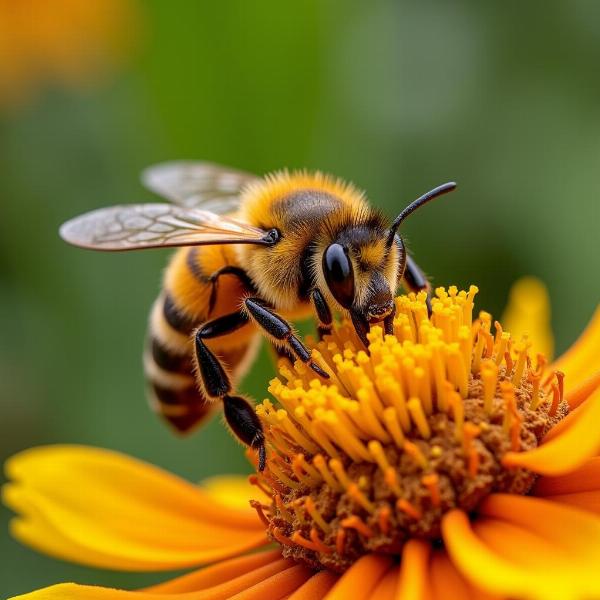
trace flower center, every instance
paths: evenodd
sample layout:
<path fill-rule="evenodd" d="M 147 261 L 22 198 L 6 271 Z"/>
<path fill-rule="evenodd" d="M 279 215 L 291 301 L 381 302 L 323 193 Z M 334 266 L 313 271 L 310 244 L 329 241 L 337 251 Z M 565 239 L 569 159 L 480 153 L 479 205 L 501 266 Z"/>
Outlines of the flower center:
<path fill-rule="evenodd" d="M 267 469 L 252 478 L 273 499 L 269 505 L 253 502 L 271 538 L 282 545 L 283 553 L 313 566 L 342 571 L 367 552 L 399 553 L 409 537 L 439 539 L 441 518 L 448 511 L 457 507 L 471 513 L 490 492 L 527 494 L 536 476 L 523 469 L 508 470 L 501 461 L 507 451 L 524 451 L 537 446 L 545 432 L 566 414 L 567 406 L 562 397 L 562 373 L 544 375 L 545 360 L 539 355 L 533 367 L 526 336 L 515 343 L 496 321 L 494 336 L 491 332 L 491 315 L 482 311 L 476 321 L 472 320 L 473 300 L 478 288 L 472 286 L 469 292 L 438 288 L 429 319 L 424 293 L 397 297 L 394 335 L 383 336 L 380 326 L 371 327 L 368 352 L 364 351 L 350 323 L 344 322 L 313 346 L 313 358 L 330 376 L 329 380 L 319 379 L 302 364 L 280 363 L 280 378 L 272 380 L 269 390 L 280 406 L 266 400 L 256 408 L 264 427 L 268 450 Z"/>

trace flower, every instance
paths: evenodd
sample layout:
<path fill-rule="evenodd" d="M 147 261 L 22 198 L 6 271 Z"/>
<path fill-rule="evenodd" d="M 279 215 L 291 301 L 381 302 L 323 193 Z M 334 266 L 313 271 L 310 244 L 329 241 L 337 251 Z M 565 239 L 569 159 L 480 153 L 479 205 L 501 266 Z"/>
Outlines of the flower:
<path fill-rule="evenodd" d="M 118 65 L 130 54 L 138 28 L 137 7 L 134 0 L 56 0 L 49 2 L 42 0 L 0 0 L 0 106 L 20 104 L 33 95 L 42 84 L 55 82 L 71 87 L 82 87 Z"/>
<path fill-rule="evenodd" d="M 368 354 L 359 344 L 351 327 L 343 322 L 323 341 L 313 344 L 313 357 L 331 377 L 319 380 L 301 364 L 280 363 L 280 377 L 271 381 L 269 390 L 279 404 L 267 399 L 256 408 L 264 426 L 268 449 L 267 469 L 250 476 L 251 490 L 235 479 L 217 478 L 197 487 L 144 463 L 105 450 L 65 446 L 36 448 L 14 456 L 7 464 L 7 475 L 14 481 L 4 488 L 4 501 L 18 513 L 12 525 L 14 535 L 23 542 L 57 557 L 106 568 L 144 570 L 176 569 L 210 562 L 214 565 L 135 593 L 65 583 L 18 597 L 29 600 L 224 598 L 359 599 L 571 599 L 600 597 L 600 581 L 596 574 L 600 556 L 600 373 L 596 360 L 600 349 L 600 309 L 576 344 L 548 369 L 542 356 L 531 357 L 528 337 L 513 338 L 486 313 L 472 320 L 474 286 L 468 292 L 438 288 L 429 319 L 424 295 L 399 296 L 393 336 L 383 336 L 379 327 L 372 327 Z M 529 324 L 535 328 L 536 313 L 529 311 Z M 269 547 L 251 554 L 242 553 L 262 546 Z"/>

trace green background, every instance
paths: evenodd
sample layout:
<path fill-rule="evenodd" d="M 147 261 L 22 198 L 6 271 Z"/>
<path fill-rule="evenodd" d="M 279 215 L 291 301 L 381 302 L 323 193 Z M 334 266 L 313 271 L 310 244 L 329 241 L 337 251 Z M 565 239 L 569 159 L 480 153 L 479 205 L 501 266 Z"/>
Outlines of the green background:
<path fill-rule="evenodd" d="M 600 208 L 600 4 L 592 1 L 552 2 L 367 2 L 303 1 L 155 2 L 141 4 L 144 33 L 132 64 L 106 85 L 81 94 L 47 87 L 29 107 L 0 114 L 0 458 L 34 445 L 62 442 L 91 444 L 124 451 L 196 480 L 212 474 L 247 470 L 242 454 L 216 418 L 204 431 L 184 441 L 173 436 L 145 406 L 140 352 L 150 306 L 168 253 L 94 254 L 65 246 L 56 235 L 59 224 L 73 215 L 103 205 L 152 199 L 138 184 L 138 171 L 152 162 L 177 158 L 204 158 L 260 173 L 284 167 L 318 168 L 354 181 L 391 216 L 422 192 L 451 178 L 459 182 L 460 190 L 418 213 L 403 226 L 411 249 L 436 284 L 480 285 L 479 305 L 500 314 L 511 282 L 525 273 L 539 276 L 549 285 L 558 350 L 566 348 L 588 320 L 600 297 L 598 234 Z M 112 573 L 70 565 L 37 554 L 10 540 L 5 530 L 10 514 L 2 507 L 0 592 L 10 595 L 64 580 L 131 587 L 162 579 L 165 575 Z M 262 400 L 273 370 L 265 353 L 243 384 L 243 390 Z"/>

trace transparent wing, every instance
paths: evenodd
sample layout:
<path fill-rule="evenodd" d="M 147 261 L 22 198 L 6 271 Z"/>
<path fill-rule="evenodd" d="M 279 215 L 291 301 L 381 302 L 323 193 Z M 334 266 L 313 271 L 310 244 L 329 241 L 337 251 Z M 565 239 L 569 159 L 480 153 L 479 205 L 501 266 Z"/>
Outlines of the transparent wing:
<path fill-rule="evenodd" d="M 116 206 L 99 209 L 77 217 L 63 224 L 60 230 L 60 235 L 65 241 L 80 247 L 99 250 L 118 251 L 162 247 L 215 244 L 241 243 L 264 244 L 267 232 L 231 218 L 218 215 L 210 211 L 186 208 L 169 204 L 150 203 Z"/>
<path fill-rule="evenodd" d="M 208 162 L 198 161 L 173 161 L 155 165 L 143 170 L 141 178 L 143 184 L 151 191 L 181 206 L 206 210 L 219 214 L 226 214 L 234 212 L 240 207 L 240 192 L 244 186 L 259 179 L 257 176 Z"/>

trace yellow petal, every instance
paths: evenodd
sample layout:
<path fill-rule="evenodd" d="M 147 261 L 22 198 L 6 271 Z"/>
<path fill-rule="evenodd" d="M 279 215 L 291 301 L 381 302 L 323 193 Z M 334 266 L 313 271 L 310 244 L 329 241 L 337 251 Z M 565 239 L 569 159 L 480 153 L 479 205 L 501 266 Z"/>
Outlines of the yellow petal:
<path fill-rule="evenodd" d="M 565 373 L 565 390 L 567 394 L 580 383 L 595 374 L 600 368 L 600 307 L 598 307 L 595 312 L 589 324 L 579 338 L 551 367 L 550 369 L 559 370 Z"/>
<path fill-rule="evenodd" d="M 291 561 L 280 560 L 256 570 L 244 573 L 228 581 L 192 591 L 170 592 L 129 591 L 72 584 L 60 584 L 13 598 L 12 600 L 185 600 L 227 600 L 235 598 L 235 600 L 258 600 L 282 598 L 300 588 L 314 573 L 305 566 L 295 564 Z"/>
<path fill-rule="evenodd" d="M 543 600 L 554 598 L 562 600 L 579 600 L 583 598 L 599 597 L 600 591 L 600 581 L 597 577 L 593 562 L 598 560 L 598 547 L 587 543 L 582 547 L 577 547 L 563 537 L 559 543 L 554 538 L 545 538 L 530 528 L 498 519 L 480 517 L 471 525 L 466 514 L 459 510 L 453 510 L 445 515 L 442 522 L 442 531 L 446 548 L 453 562 L 465 577 L 481 588 L 504 597 Z M 561 530 L 564 523 L 560 521 L 556 524 Z M 587 517 L 586 513 L 577 512 Z"/>
<path fill-rule="evenodd" d="M 404 545 L 398 583 L 397 585 L 396 600 L 425 600 L 428 596 L 428 563 L 431 550 L 431 544 L 423 540 L 411 539 Z"/>
<path fill-rule="evenodd" d="M 7 475 L 15 481 L 3 487 L 4 502 L 19 514 L 11 524 L 12 532 L 17 538 L 39 550 L 64 559 L 85 564 L 121 570 L 155 570 L 180 568 L 228 558 L 265 543 L 264 529 L 250 507 L 240 510 L 220 504 L 196 486 L 155 467 L 117 453 L 99 449 L 76 446 L 49 446 L 26 451 L 10 459 L 6 465 Z"/>
<path fill-rule="evenodd" d="M 523 277 L 513 284 L 509 296 L 508 303 L 501 321 L 505 330 L 511 333 L 513 339 L 519 340 L 526 333 L 532 343 L 531 351 L 534 357 L 539 353 L 551 360 L 554 349 L 554 341 L 551 328 L 550 317 L 550 303 L 547 289 L 541 281 L 533 277 Z"/>
<path fill-rule="evenodd" d="M 560 433 L 543 442 L 539 447 L 523 452 L 509 452 L 505 454 L 502 461 L 505 467 L 522 467 L 543 475 L 562 475 L 577 468 L 597 453 L 600 447 L 600 388 L 590 398 L 573 413 L 567 417 L 568 426 L 560 426 Z"/>
<path fill-rule="evenodd" d="M 351 598 L 354 600 L 370 600 L 372 592 L 376 587 L 384 574 L 389 568 L 392 562 L 391 558 L 380 555 L 370 554 L 362 557 L 345 572 L 324 599 L 327 600 L 347 600 Z"/>
<path fill-rule="evenodd" d="M 202 489 L 209 494 L 218 503 L 224 506 L 242 510 L 247 509 L 249 505 L 249 500 L 254 499 L 264 502 L 271 501 L 261 489 L 249 483 L 247 476 L 227 475 L 221 475 L 202 480 L 201 485 Z"/>

